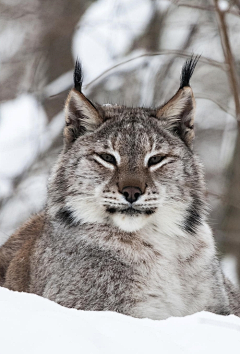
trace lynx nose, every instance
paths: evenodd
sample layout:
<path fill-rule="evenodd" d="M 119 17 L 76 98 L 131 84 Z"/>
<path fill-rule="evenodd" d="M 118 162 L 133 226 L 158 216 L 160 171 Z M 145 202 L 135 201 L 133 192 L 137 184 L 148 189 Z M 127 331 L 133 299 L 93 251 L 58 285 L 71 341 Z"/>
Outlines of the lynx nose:
<path fill-rule="evenodd" d="M 127 201 L 131 203 L 133 203 L 139 198 L 142 193 L 141 189 L 137 187 L 127 186 L 129 187 L 124 187 L 121 192 L 124 196 Z"/>

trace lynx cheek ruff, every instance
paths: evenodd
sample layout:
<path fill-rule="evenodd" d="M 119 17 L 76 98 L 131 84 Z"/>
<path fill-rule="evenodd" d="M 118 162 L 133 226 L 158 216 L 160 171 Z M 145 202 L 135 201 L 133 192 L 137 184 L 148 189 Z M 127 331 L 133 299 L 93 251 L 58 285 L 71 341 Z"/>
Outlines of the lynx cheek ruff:
<path fill-rule="evenodd" d="M 179 89 L 167 103 L 160 107 L 142 108 L 133 108 L 117 105 L 96 105 L 82 94 L 82 71 L 79 61 L 75 62 L 74 87 L 69 93 L 65 106 L 64 147 L 50 175 L 46 208 L 41 213 L 34 216 L 13 235 L 0 249 L 0 283 L 10 289 L 38 294 L 67 307 L 85 310 L 109 310 L 140 318 L 164 319 L 170 316 L 183 316 L 205 310 L 224 315 L 232 313 L 240 316 L 240 296 L 229 281 L 224 277 L 217 258 L 212 233 L 207 223 L 207 214 L 204 179 L 201 164 L 193 152 L 195 101 L 189 82 L 198 61 L 199 57 L 191 57 L 186 62 L 182 70 Z"/>

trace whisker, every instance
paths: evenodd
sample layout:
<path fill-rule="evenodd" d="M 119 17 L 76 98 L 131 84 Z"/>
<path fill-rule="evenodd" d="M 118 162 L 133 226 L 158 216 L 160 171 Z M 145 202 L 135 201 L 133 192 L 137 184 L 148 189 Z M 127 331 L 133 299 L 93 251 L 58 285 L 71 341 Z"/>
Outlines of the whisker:
<path fill-rule="evenodd" d="M 104 205 L 107 206 L 105 205 L 110 206 L 120 206 L 126 208 L 128 208 L 128 205 L 124 204 L 116 203 L 106 203 L 105 201 Z"/>
<path fill-rule="evenodd" d="M 143 207 L 148 206 L 146 207 L 152 206 L 156 207 L 159 206 L 159 203 L 145 203 L 143 204 L 137 204 L 134 206 L 139 207 Z"/>
<path fill-rule="evenodd" d="M 79 201 L 84 200 L 93 200 L 94 202 L 95 198 L 93 195 L 92 197 L 88 196 L 84 197 L 80 197 L 77 195 L 70 195 L 67 197 L 71 196 L 70 197 L 74 199 L 72 200 L 77 200 L 76 199 Z M 70 199 L 71 200 L 70 198 L 67 198 L 68 201 Z"/>
<path fill-rule="evenodd" d="M 107 206 L 121 206 L 125 208 L 129 206 L 128 205 L 120 203 L 113 203 L 111 202 L 109 203 L 106 202 L 102 205 Z"/>

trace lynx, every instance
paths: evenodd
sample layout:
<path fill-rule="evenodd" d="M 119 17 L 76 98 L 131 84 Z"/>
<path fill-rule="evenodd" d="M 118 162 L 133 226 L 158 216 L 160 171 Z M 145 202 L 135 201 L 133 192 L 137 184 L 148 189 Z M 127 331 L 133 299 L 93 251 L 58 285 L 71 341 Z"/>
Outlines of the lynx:
<path fill-rule="evenodd" d="M 155 108 L 132 108 L 116 105 L 95 105 L 82 94 L 82 73 L 80 63 L 76 62 L 74 77 L 75 86 L 69 93 L 65 107 L 64 147 L 50 175 L 46 207 L 40 214 L 36 215 L 11 237 L 0 250 L 0 272 L 2 285 L 10 289 L 37 294 L 67 307 L 85 310 L 109 310 L 140 318 L 164 319 L 170 316 L 185 316 L 204 310 L 226 315 L 230 313 L 240 315 L 240 296 L 221 271 L 211 230 L 207 223 L 207 209 L 204 179 L 201 164 L 193 152 L 195 100 L 189 82 L 199 58 L 191 57 L 183 66 L 179 90 L 165 105 Z"/>

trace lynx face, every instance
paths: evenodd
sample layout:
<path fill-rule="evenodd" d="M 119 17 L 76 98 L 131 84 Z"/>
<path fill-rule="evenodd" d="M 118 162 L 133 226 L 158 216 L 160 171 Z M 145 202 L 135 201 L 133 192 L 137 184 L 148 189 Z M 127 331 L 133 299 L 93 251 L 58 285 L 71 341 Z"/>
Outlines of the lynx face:
<path fill-rule="evenodd" d="M 200 217 L 200 211 L 203 207 L 201 200 L 203 188 L 202 177 L 198 162 L 191 151 L 191 143 L 193 136 L 193 119 L 194 103 L 190 87 L 185 87 L 178 91 L 176 95 L 164 106 L 158 109 L 128 108 L 121 106 L 114 106 L 108 105 L 97 108 L 78 91 L 74 89 L 70 92 L 66 107 L 65 150 L 62 154 L 57 168 L 50 181 L 50 187 L 52 198 L 52 206 L 55 216 L 73 225 L 80 223 L 96 223 L 110 224 L 127 232 L 133 232 L 150 225 L 173 235 L 177 230 L 178 234 L 189 232 L 193 233 L 197 224 L 201 222 Z"/>

